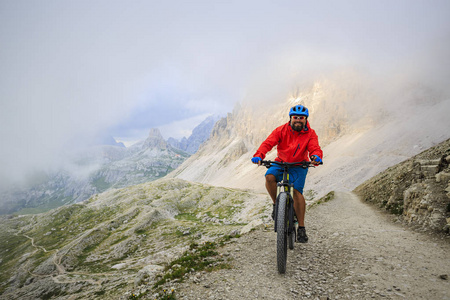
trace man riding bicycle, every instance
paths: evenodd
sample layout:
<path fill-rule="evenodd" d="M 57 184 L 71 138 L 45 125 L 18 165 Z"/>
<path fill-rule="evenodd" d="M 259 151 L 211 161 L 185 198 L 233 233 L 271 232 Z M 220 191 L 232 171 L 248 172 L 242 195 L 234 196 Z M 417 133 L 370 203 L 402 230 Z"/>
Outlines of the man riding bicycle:
<path fill-rule="evenodd" d="M 310 128 L 307 119 L 309 115 L 308 109 L 301 105 L 296 105 L 289 110 L 290 122 L 276 128 L 260 146 L 252 158 L 252 162 L 260 165 L 266 154 L 275 146 L 277 146 L 277 157 L 274 161 L 287 162 L 294 162 L 307 161 L 309 156 L 313 164 L 317 165 L 322 162 L 323 153 L 318 142 L 318 137 L 314 130 Z M 305 244 L 308 240 L 306 233 L 304 220 L 305 216 L 306 204 L 303 194 L 303 190 L 308 169 L 300 167 L 293 167 L 289 169 L 289 181 L 294 184 L 294 209 L 298 218 L 299 226 L 297 234 L 297 241 Z M 268 192 L 273 201 L 273 207 L 272 218 L 274 218 L 277 192 L 277 182 L 282 181 L 283 168 L 277 165 L 272 165 L 267 171 L 265 175 L 266 181 L 265 185 Z"/>

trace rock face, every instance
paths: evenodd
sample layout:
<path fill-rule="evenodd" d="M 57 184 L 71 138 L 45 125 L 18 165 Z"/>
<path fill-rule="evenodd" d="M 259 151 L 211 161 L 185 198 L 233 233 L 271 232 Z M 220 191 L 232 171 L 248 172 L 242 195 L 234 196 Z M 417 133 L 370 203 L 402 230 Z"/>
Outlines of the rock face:
<path fill-rule="evenodd" d="M 168 143 L 174 147 L 182 150 L 188 153 L 193 154 L 197 152 L 201 144 L 207 140 L 210 136 L 213 128 L 215 124 L 221 117 L 214 115 L 208 117 L 201 123 L 193 129 L 191 136 L 188 138 L 184 137 L 179 141 L 173 138 L 168 138 Z"/>
<path fill-rule="evenodd" d="M 365 201 L 370 202 L 391 212 L 400 216 L 406 222 L 424 230 L 443 231 L 449 232 L 450 226 L 450 166 L 450 139 L 444 142 L 423 152 L 418 155 L 386 170 L 373 178 L 357 187 L 355 190 Z"/>
<path fill-rule="evenodd" d="M 163 138 L 160 132 L 157 128 L 152 128 L 150 131 L 148 138 L 144 141 L 143 146 L 143 147 L 148 148 L 154 148 L 158 149 L 163 150 L 167 149 L 167 144 L 165 140 Z"/>

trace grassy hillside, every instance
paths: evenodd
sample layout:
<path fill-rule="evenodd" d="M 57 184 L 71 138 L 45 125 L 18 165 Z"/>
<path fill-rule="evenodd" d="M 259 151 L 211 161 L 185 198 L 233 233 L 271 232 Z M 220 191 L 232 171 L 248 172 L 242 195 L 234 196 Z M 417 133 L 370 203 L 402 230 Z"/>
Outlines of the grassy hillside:
<path fill-rule="evenodd" d="M 43 214 L 5 217 L 0 218 L 0 239 L 5 242 L 0 243 L 0 291 L 4 296 L 46 298 L 72 294 L 82 299 L 103 297 L 108 298 L 122 294 L 131 287 L 139 286 L 145 277 L 145 287 L 156 281 L 156 275 L 167 265 L 191 247 L 193 243 L 200 245 L 226 236 L 231 232 L 239 232 L 240 228 L 250 220 L 263 215 L 266 197 L 260 202 L 260 196 L 242 191 L 197 184 L 175 179 L 152 182 L 118 190 L 109 191 L 78 204 L 64 206 Z"/>

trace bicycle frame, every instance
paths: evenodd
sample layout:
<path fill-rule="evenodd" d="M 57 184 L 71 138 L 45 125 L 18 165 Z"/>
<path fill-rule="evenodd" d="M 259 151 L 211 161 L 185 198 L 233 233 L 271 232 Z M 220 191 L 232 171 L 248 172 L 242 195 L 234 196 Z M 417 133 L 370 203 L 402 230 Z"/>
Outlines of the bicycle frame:
<path fill-rule="evenodd" d="M 304 168 L 315 167 L 315 166 L 312 162 L 308 161 L 289 163 L 273 161 L 263 161 L 260 163 L 268 168 L 273 165 L 271 164 L 276 164 L 283 167 L 283 180 L 277 183 L 277 192 L 274 230 L 276 231 L 278 210 L 279 196 L 282 192 L 286 192 L 289 196 L 288 198 L 289 220 L 289 225 L 287 229 L 289 234 L 291 233 L 294 226 L 294 217 L 295 213 L 293 205 L 293 195 L 294 193 L 293 188 L 293 184 L 289 184 L 289 167 L 293 167 L 295 166 Z"/>
<path fill-rule="evenodd" d="M 289 235 L 292 233 L 294 226 L 294 217 L 295 213 L 293 205 L 293 187 L 294 185 L 289 183 L 289 178 L 288 165 L 283 165 L 283 180 L 277 183 L 277 194 L 276 209 L 274 226 L 274 230 L 276 233 L 278 214 L 278 205 L 279 201 L 278 201 L 280 194 L 284 192 L 288 194 L 287 200 L 287 204 L 289 215 L 289 219 L 287 231 Z"/>

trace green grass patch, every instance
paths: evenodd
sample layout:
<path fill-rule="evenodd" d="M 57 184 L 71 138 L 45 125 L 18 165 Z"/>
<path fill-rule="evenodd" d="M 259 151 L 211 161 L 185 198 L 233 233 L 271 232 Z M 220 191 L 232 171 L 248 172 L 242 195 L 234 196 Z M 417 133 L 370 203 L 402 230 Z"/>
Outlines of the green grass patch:
<path fill-rule="evenodd" d="M 197 222 L 200 220 L 192 213 L 182 213 L 175 216 L 176 221 L 177 220 L 181 220 Z"/>
<path fill-rule="evenodd" d="M 10 278 L 19 266 L 18 267 L 18 262 L 22 257 L 26 253 L 31 253 L 35 248 L 31 246 L 31 241 L 27 238 L 20 235 L 16 236 L 7 232 L 0 232 L 0 256 L 1 260 L 0 269 L 0 282 L 7 283 Z M 0 287 L 0 295 L 7 286 L 4 283 Z"/>
<path fill-rule="evenodd" d="M 234 206 L 220 206 L 219 208 L 215 209 L 214 214 L 215 214 L 219 215 L 219 219 L 224 219 L 232 217 L 235 213 L 238 208 Z"/>
<path fill-rule="evenodd" d="M 216 242 L 207 242 L 200 245 L 194 242 L 190 244 L 189 250 L 184 253 L 181 257 L 173 261 L 166 266 L 164 275 L 161 275 L 159 280 L 154 284 L 153 288 L 155 289 L 163 285 L 169 281 L 176 280 L 183 281 L 185 274 L 192 272 L 196 272 L 205 270 L 209 272 L 222 269 L 227 269 L 231 268 L 231 265 L 225 262 L 222 258 L 218 257 L 218 252 L 216 251 L 218 247 L 224 245 L 224 243 L 231 240 L 232 236 L 225 236 Z"/>
<path fill-rule="evenodd" d="M 176 298 L 174 289 L 169 290 L 165 289 L 164 290 L 160 290 L 156 299 L 154 300 L 175 300 L 178 298 Z M 147 291 L 143 293 L 139 293 L 137 294 L 133 293 L 127 298 L 130 300 L 142 299 L 145 295 L 148 295 L 148 291 Z M 148 299 L 148 297 L 145 298 Z"/>
<path fill-rule="evenodd" d="M 46 212 L 58 207 L 59 207 L 65 204 L 64 201 L 62 201 L 58 200 L 53 202 L 47 203 L 44 204 L 36 207 L 32 207 L 24 208 L 14 213 L 16 215 L 17 215 L 38 214 Z"/>
<path fill-rule="evenodd" d="M 233 236 L 229 235 L 222 236 L 224 237 L 218 242 L 220 246 L 222 246 L 226 244 L 228 242 L 234 238 L 238 238 L 242 236 L 239 234 L 237 234 Z"/>
<path fill-rule="evenodd" d="M 2 241 L 0 244 L 0 256 L 2 260 L 2 264 L 6 262 L 17 258 L 17 256 L 26 253 L 26 250 L 31 251 L 34 249 L 31 244 L 31 240 L 25 237 L 20 235 L 16 236 L 17 235 L 10 234 L 3 232 L 0 236 Z"/>
<path fill-rule="evenodd" d="M 147 230 L 145 229 L 139 229 L 134 232 L 138 235 L 142 235 L 147 233 Z"/>
<path fill-rule="evenodd" d="M 105 179 L 105 177 L 98 177 L 92 181 L 92 185 L 97 188 L 98 192 L 100 192 L 100 193 L 106 190 L 111 187 L 111 184 L 106 182 Z"/>
<path fill-rule="evenodd" d="M 392 204 L 388 204 L 386 205 L 386 209 L 391 213 L 397 215 L 402 215 L 403 213 L 403 202 L 398 202 L 400 203 Z"/>
<path fill-rule="evenodd" d="M 99 290 L 101 291 L 97 291 L 93 293 L 97 296 L 101 296 L 105 294 L 106 292 L 103 290 Z"/>
<path fill-rule="evenodd" d="M 39 241 L 39 245 L 44 247 L 49 251 L 58 248 L 62 248 L 65 243 L 80 233 L 90 229 L 96 226 L 104 221 L 109 219 L 115 212 L 114 210 L 108 207 L 96 210 L 96 209 L 87 208 L 83 205 L 75 204 L 62 208 L 53 215 L 46 224 L 35 228 L 28 234 Z"/>
<path fill-rule="evenodd" d="M 88 256 L 84 256 L 83 263 L 77 267 L 78 272 L 79 271 L 86 271 L 90 273 L 92 275 L 96 273 L 106 273 L 111 272 L 111 266 L 107 264 L 102 261 L 85 262 L 84 259 Z"/>
<path fill-rule="evenodd" d="M 110 245 L 112 246 L 121 242 L 129 238 L 127 237 L 129 236 L 124 235 L 120 237 L 112 242 L 111 243 Z"/>
<path fill-rule="evenodd" d="M 317 192 L 313 190 L 306 190 L 304 194 L 305 199 L 309 201 L 312 200 L 317 196 Z"/>
<path fill-rule="evenodd" d="M 310 209 L 319 205 L 323 203 L 329 202 L 330 201 L 335 198 L 335 193 L 336 192 L 332 191 L 330 192 L 321 198 L 316 202 L 312 204 L 307 208 Z"/>

